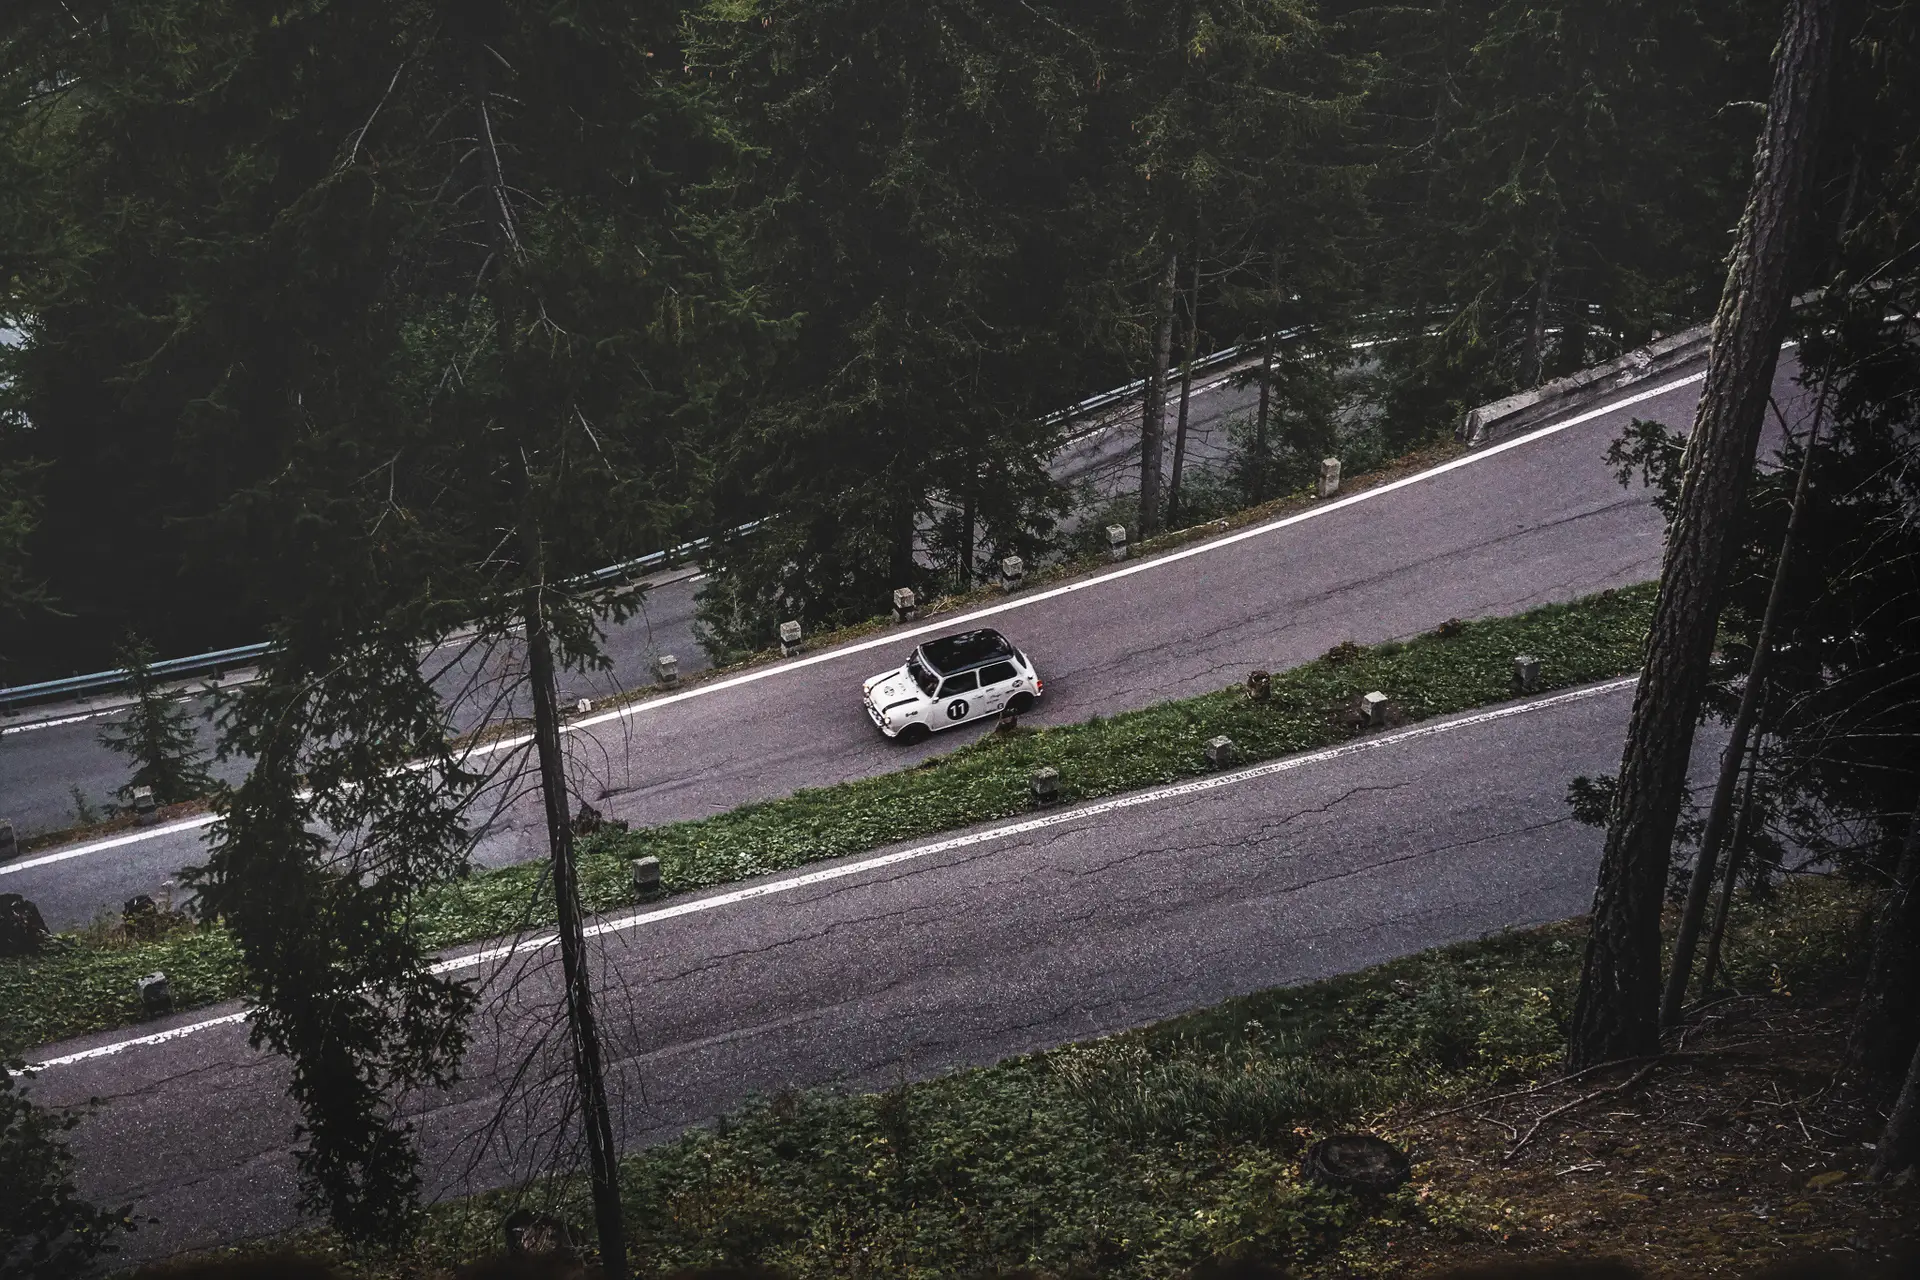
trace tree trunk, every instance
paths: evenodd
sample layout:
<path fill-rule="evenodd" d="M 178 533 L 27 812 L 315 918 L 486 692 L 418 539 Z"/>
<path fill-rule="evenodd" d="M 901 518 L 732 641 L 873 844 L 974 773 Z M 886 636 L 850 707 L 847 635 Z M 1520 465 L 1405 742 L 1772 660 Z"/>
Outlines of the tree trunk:
<path fill-rule="evenodd" d="M 1546 371 L 1548 377 L 1569 374 L 1585 367 L 1590 334 L 1590 327 L 1585 306 L 1577 303 L 1565 315 L 1560 341 L 1556 347 L 1553 361 Z"/>
<path fill-rule="evenodd" d="M 1750 198 L 1741 222 L 1713 332 L 1707 375 L 1686 456 L 1686 473 L 1664 559 L 1662 578 L 1622 760 L 1570 1032 L 1569 1057 L 1574 1068 L 1655 1052 L 1659 1047 L 1660 913 L 1669 856 L 1741 503 L 1746 493 L 1789 301 L 1789 260 L 1807 204 L 1833 46 L 1834 0 L 1793 0 L 1780 43 L 1767 119 L 1760 140 Z"/>
<path fill-rule="evenodd" d="M 1139 500 L 1139 536 L 1144 539 L 1160 531 L 1160 498 L 1168 365 L 1170 356 L 1177 284 L 1178 255 L 1175 247 L 1169 251 L 1156 302 L 1159 320 L 1143 402 L 1141 480 Z"/>
<path fill-rule="evenodd" d="M 1759 745 L 1760 739 L 1756 738 L 1747 766 L 1748 771 L 1738 820 L 1718 902 L 1701 979 L 1702 990 L 1711 990 L 1718 970 L 1730 907 L 1751 838 L 1755 812 L 1755 790 L 1759 764 Z"/>
<path fill-rule="evenodd" d="M 1250 496 L 1255 505 L 1266 500 L 1270 463 L 1268 457 L 1268 436 L 1272 374 L 1275 354 L 1275 330 L 1278 318 L 1279 284 L 1279 255 L 1277 251 L 1270 256 L 1269 287 L 1274 310 L 1267 321 L 1254 440 L 1254 464 Z"/>
<path fill-rule="evenodd" d="M 958 551 L 960 588 L 963 592 L 971 589 L 975 582 L 977 502 L 974 493 L 970 490 L 963 498 L 960 544 Z"/>
<path fill-rule="evenodd" d="M 1685 997 L 1699 931 L 1711 893 L 1715 865 L 1733 807 L 1733 796 L 1771 658 L 1772 639 L 1786 592 L 1787 575 L 1806 506 L 1825 401 L 1823 390 L 1809 431 L 1788 520 L 1746 680 L 1722 761 L 1678 931 L 1660 1015 L 1662 1025 L 1671 1025 L 1678 1017 Z"/>
<path fill-rule="evenodd" d="M 627 1260 L 617 1162 L 584 946 L 582 914 L 575 871 L 569 798 L 560 739 L 553 655 L 542 596 L 543 584 L 526 588 L 524 608 L 535 720 L 534 734 L 548 836 L 573 1062 L 589 1156 L 589 1170 L 603 1274 L 610 1280 L 626 1280 Z"/>
<path fill-rule="evenodd" d="M 1890 1178 L 1920 1163 L 1920 1045 L 1916 1045 L 1907 1067 L 1906 1075 L 1879 1140 L 1871 1175 L 1876 1181 Z"/>
<path fill-rule="evenodd" d="M 617 1164 L 586 961 L 559 719 L 551 634 L 545 606 L 544 543 L 533 514 L 531 473 L 525 473 L 521 521 L 528 582 L 522 600 L 535 724 L 534 739 L 549 844 L 572 1056 L 589 1156 L 589 1169 L 603 1273 L 607 1280 L 627 1280 L 627 1260 Z M 507 355 L 517 328 L 498 275 L 523 256 L 511 210 L 511 190 L 504 177 L 490 119 L 486 41 L 477 31 L 469 33 L 475 114 L 495 258 L 492 286 L 497 339 Z"/>
<path fill-rule="evenodd" d="M 916 566 L 914 556 L 915 512 L 913 506 L 902 502 L 892 510 L 889 533 L 889 577 L 893 587 L 911 587 L 914 582 Z"/>
<path fill-rule="evenodd" d="M 1920 973 L 1920 803 L 1910 816 L 1889 895 L 1875 926 L 1868 969 L 1849 1039 L 1849 1057 L 1855 1068 L 1877 1082 L 1893 1080 L 1920 1036 L 1920 1004 L 1914 980 Z"/>
<path fill-rule="evenodd" d="M 1551 248 L 1531 291 L 1528 325 L 1521 354 L 1519 381 L 1523 388 L 1530 388 L 1538 385 L 1542 379 L 1547 320 L 1550 306 L 1549 294 L 1553 269 L 1553 252 Z"/>
<path fill-rule="evenodd" d="M 1180 498 L 1185 458 L 1193 367 L 1197 352 L 1197 316 L 1200 282 L 1199 254 L 1195 250 L 1190 287 L 1187 294 L 1186 339 L 1182 371 L 1173 457 L 1167 504 L 1168 521 L 1171 526 L 1178 527 Z"/>

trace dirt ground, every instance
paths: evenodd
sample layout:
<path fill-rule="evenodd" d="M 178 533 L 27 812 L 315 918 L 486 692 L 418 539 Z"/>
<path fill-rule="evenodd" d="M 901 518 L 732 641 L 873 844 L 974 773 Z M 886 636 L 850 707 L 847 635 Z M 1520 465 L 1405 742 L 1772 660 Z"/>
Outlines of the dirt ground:
<path fill-rule="evenodd" d="M 1478 1237 L 1445 1242 L 1429 1236 L 1393 1242 L 1400 1274 L 1496 1263 L 1617 1259 L 1657 1276 L 1746 1275 L 1783 1262 L 1815 1262 L 1819 1274 L 1920 1275 L 1920 1185 L 1911 1172 L 1886 1185 L 1866 1180 L 1883 1117 L 1840 1071 L 1854 992 L 1803 998 L 1781 991 L 1726 999 L 1699 1010 L 1662 1060 L 1621 1066 L 1389 1125 L 1412 1146 L 1423 1187 L 1468 1195 L 1504 1209 L 1502 1227 Z"/>

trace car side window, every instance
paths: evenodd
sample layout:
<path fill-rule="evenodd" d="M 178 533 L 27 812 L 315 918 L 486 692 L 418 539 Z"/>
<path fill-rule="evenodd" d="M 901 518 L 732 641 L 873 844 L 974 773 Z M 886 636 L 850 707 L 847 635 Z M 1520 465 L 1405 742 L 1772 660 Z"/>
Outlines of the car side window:
<path fill-rule="evenodd" d="M 1011 662 L 997 662 L 984 667 L 980 673 L 980 681 L 982 686 L 994 685 L 1010 681 L 1016 678 L 1016 669 Z"/>
<path fill-rule="evenodd" d="M 946 697 L 975 690 L 978 686 L 978 672 L 967 672 L 949 678 L 943 685 L 939 697 Z"/>

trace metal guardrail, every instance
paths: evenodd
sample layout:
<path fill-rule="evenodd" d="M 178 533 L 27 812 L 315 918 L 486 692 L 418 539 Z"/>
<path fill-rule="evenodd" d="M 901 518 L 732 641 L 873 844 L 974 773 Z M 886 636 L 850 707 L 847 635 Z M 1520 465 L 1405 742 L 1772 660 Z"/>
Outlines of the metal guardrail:
<path fill-rule="evenodd" d="M 113 690 L 125 684 L 129 675 L 123 668 L 0 689 L 0 712 L 41 702 L 60 701 Z M 150 669 L 156 676 L 178 678 L 220 673 L 265 655 L 271 646 L 264 642 L 219 651 L 155 662 Z M 712 538 L 704 537 L 584 574 L 570 581 L 582 586 L 603 586 L 648 570 L 674 564 L 712 545 Z M 1146 386 L 1145 378 L 1096 395 L 1044 417 L 1043 424 L 1068 421 L 1134 396 Z M 1231 363 L 1258 349 L 1251 345 L 1236 345 L 1194 360 L 1193 371 L 1201 374 Z M 749 522 L 719 536 L 736 537 L 762 526 L 765 519 Z M 1304 335 L 1308 328 L 1301 326 L 1275 335 L 1281 341 Z M 1168 371 L 1170 380 L 1180 375 L 1178 365 Z"/>
<path fill-rule="evenodd" d="M 62 700 L 117 688 L 126 683 L 129 674 L 124 668 L 0 689 L 0 710 L 41 702 Z M 149 669 L 155 676 L 176 678 L 219 673 L 258 659 L 268 651 L 269 645 L 263 642 L 208 653 L 153 662 Z"/>
<path fill-rule="evenodd" d="M 118 669 L 0 689 L 0 711 L 41 703 L 66 700 L 117 689 L 126 683 L 130 674 L 124 669 Z M 218 675 L 263 657 L 271 647 L 267 641 L 218 651 L 154 662 L 149 669 L 156 677 L 176 679 L 209 674 Z M 591 587 L 604 586 L 653 569 L 674 564 L 712 545 L 712 538 L 704 537 L 571 578 L 572 585 Z M 730 538 L 751 532 L 765 522 L 757 519 L 720 535 Z"/>
<path fill-rule="evenodd" d="M 570 580 L 575 585 L 602 585 L 630 576 L 636 572 L 674 564 L 712 545 L 713 537 L 700 537 L 666 550 L 653 552 L 640 557 L 603 568 Z M 738 526 L 719 536 L 723 538 L 734 538 L 752 532 L 767 521 L 763 518 Z"/>
<path fill-rule="evenodd" d="M 1129 398 L 1145 389 L 1147 380 L 1143 378 L 1102 393 L 1047 415 L 1040 420 L 1044 424 L 1068 421 Z M 1259 352 L 1258 344 L 1242 344 L 1220 350 L 1194 360 L 1192 368 L 1194 373 L 1204 373 Z M 1309 330 L 1309 326 L 1299 326 L 1275 333 L 1275 341 L 1288 341 L 1305 335 Z M 1176 365 L 1168 370 L 1169 382 L 1180 377 L 1180 367 Z"/>

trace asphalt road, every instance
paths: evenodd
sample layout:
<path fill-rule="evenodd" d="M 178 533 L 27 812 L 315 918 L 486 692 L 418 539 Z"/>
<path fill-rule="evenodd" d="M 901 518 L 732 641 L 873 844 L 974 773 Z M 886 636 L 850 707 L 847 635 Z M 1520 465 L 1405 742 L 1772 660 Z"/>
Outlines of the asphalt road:
<path fill-rule="evenodd" d="M 128 778 L 128 763 L 99 744 L 100 729 L 124 719 L 124 698 L 114 694 L 98 704 L 42 706 L 0 719 L 0 819 L 11 820 L 22 836 L 65 828 L 104 810 Z M 683 676 L 706 670 L 712 662 L 694 634 L 696 598 L 706 575 L 695 565 L 649 576 L 638 614 L 606 631 L 603 648 L 612 666 L 605 672 L 563 674 L 563 700 L 596 699 L 653 683 L 653 661 L 662 654 L 674 654 Z M 1051 463 L 1055 477 L 1094 504 L 1130 487 L 1137 490 L 1139 405 L 1128 401 L 1077 423 L 1071 439 Z M 493 697 L 517 674 L 523 658 L 515 651 L 471 653 L 456 639 L 425 659 L 460 731 L 525 709 Z M 1250 411 L 1257 392 L 1233 386 L 1224 369 L 1197 381 L 1190 403 L 1188 456 L 1196 468 L 1224 462 L 1230 450 L 1229 421 Z M 216 736 L 204 716 L 212 704 L 209 698 L 186 696 L 181 699 L 194 720 L 203 749 L 211 756 Z M 244 775 L 246 763 L 231 761 L 212 764 L 216 775 L 233 782 Z"/>
<path fill-rule="evenodd" d="M 104 707 L 38 707 L 0 723 L 0 818 L 10 819 L 22 836 L 69 827 L 80 819 L 80 806 L 100 813 L 129 778 L 128 762 L 100 745 L 100 730 L 125 719 L 122 699 L 115 695 Z M 693 634 L 695 598 L 705 575 L 695 566 L 652 575 L 635 618 L 608 630 L 604 649 L 613 666 L 607 672 L 567 673 L 560 680 L 568 704 L 580 697 L 596 698 L 652 682 L 654 657 L 664 653 L 676 655 L 682 673 L 693 674 L 711 665 Z M 424 663 L 447 698 L 462 732 L 475 727 L 489 703 L 488 695 L 519 663 L 518 655 L 504 652 L 472 653 L 457 639 L 429 654 Z M 188 695 L 180 699 L 194 721 L 203 750 L 211 757 L 216 737 L 206 718 L 212 699 Z M 228 781 L 238 781 L 246 771 L 245 761 L 213 762 L 214 773 Z"/>
<path fill-rule="evenodd" d="M 1016 596 L 990 621 L 1012 635 L 1038 663 L 1048 689 L 1037 723 L 1070 722 L 1222 687 L 1256 667 L 1283 668 L 1312 658 L 1344 639 L 1372 642 L 1415 635 L 1448 618 L 1498 615 L 1656 576 L 1662 547 L 1662 523 L 1641 490 L 1622 490 L 1604 463 L 1604 450 L 1633 416 L 1690 423 L 1697 382 L 1498 453 L 1372 499 L 1175 558 L 1065 594 Z M 952 730 L 913 748 L 877 736 L 858 705 L 858 680 L 902 660 L 915 641 L 904 636 L 777 665 L 749 681 L 727 680 L 568 736 L 574 786 L 605 812 L 642 825 L 706 816 L 747 802 L 897 769 L 970 740 L 985 727 Z M 44 865 L 0 865 L 0 890 L 25 893 L 57 928 L 86 920 L 200 859 L 200 832 L 187 830 Z M 538 803 L 524 793 L 497 815 L 475 854 L 491 866 L 543 855 Z M 1791 418 L 1805 406 L 1784 359 L 1775 394 Z M 495 760 L 511 774 L 523 762 L 504 752 Z"/>
<path fill-rule="evenodd" d="M 1613 769 L 1632 693 L 1618 681 L 1599 692 L 1443 730 L 1397 731 L 1368 748 L 1220 784 L 1219 777 L 1054 816 L 1047 827 L 994 838 L 995 826 L 876 867 L 870 857 L 829 865 L 841 878 L 805 884 L 797 872 L 760 883 L 790 888 L 754 898 L 723 891 L 687 900 L 707 907 L 610 931 L 593 940 L 619 1135 L 626 1148 L 662 1141 L 755 1095 L 814 1085 L 868 1089 L 1156 1020 L 1235 995 L 1345 972 L 1426 947 L 1579 914 L 1590 904 L 1599 833 L 1570 822 L 1562 797 L 1569 776 Z M 104 1101 L 73 1135 L 83 1194 L 160 1218 L 132 1242 L 143 1257 L 274 1231 L 297 1221 L 285 1065 L 246 1048 L 244 1026 L 233 1024 L 46 1069 L 28 1088 L 42 1102 Z M 542 1135 L 561 1100 L 562 1046 L 537 1044 L 554 1022 L 556 959 L 547 951 L 495 963 L 463 1083 L 410 1101 L 435 1198 L 515 1181 L 551 1154 Z M 90 1037 L 31 1055 L 38 1061 L 125 1041 L 126 1031 Z M 508 1095 L 505 1084 L 526 1060 L 532 1088 Z M 478 1137 L 498 1110 L 509 1117 L 489 1144 Z M 1696 755 L 1697 775 L 1713 766 L 1708 743 Z M 205 1010 L 153 1028 L 203 1021 Z"/>

